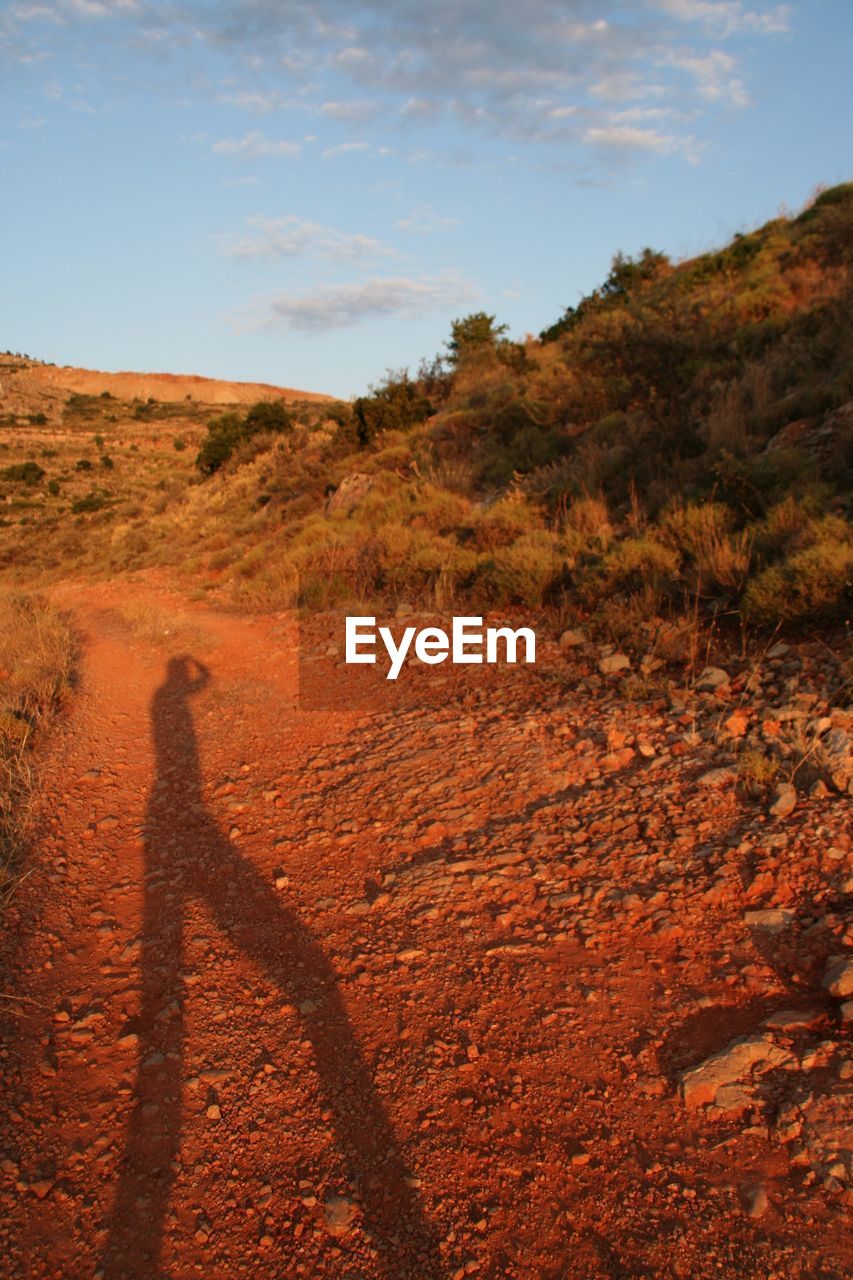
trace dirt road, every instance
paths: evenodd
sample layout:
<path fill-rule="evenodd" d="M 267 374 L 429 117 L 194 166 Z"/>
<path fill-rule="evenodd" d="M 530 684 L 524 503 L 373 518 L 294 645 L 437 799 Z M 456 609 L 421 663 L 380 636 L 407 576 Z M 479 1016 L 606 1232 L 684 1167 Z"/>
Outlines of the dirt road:
<path fill-rule="evenodd" d="M 451 684 L 432 712 L 310 713 L 296 702 L 296 634 L 286 618 L 251 620 L 210 613 L 148 588 L 68 588 L 59 594 L 81 633 L 81 684 L 45 761 L 46 796 L 25 879 L 8 914 L 5 943 L 4 1114 L 0 1136 L 0 1270 L 12 1280 L 121 1280 L 321 1277 L 325 1280 L 440 1280 L 467 1275 L 516 1278 L 842 1276 L 850 1256 L 841 1199 L 787 1149 L 769 1120 L 780 1107 L 709 1119 L 686 1110 L 676 1090 L 680 1073 L 783 1007 L 804 1010 L 786 1090 L 818 1043 L 834 1046 L 811 1063 L 826 1092 L 840 1048 L 831 1005 L 819 995 L 819 969 L 833 944 L 831 875 L 820 861 L 838 826 L 832 799 L 800 805 L 795 823 L 761 846 L 765 896 L 748 890 L 756 871 L 755 818 L 726 790 L 710 794 L 695 784 L 711 753 L 658 703 L 621 705 L 595 675 L 465 694 Z M 776 904 L 780 897 L 830 924 L 800 945 L 769 950 L 744 925 L 744 907 Z"/>

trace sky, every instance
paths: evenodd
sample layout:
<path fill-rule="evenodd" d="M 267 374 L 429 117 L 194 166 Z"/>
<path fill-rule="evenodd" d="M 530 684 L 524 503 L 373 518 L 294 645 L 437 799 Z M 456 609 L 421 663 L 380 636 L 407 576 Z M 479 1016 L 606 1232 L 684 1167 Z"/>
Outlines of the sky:
<path fill-rule="evenodd" d="M 54 362 L 109 370 L 164 371 L 268 382 L 349 397 L 443 349 L 453 320 L 479 310 L 494 314 L 515 338 L 538 332 L 605 279 L 613 254 L 651 247 L 679 260 L 805 204 L 818 188 L 853 178 L 853 2 L 838 0 L 431 0 L 14 0 L 0 8 L 0 243 L 2 247 L 0 347 Z"/>

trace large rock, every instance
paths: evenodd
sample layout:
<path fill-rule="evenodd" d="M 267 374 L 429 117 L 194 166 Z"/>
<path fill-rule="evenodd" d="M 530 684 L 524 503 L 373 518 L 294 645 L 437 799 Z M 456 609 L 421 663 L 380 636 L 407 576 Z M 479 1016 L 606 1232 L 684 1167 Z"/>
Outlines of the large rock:
<path fill-rule="evenodd" d="M 742 1091 L 736 1088 L 751 1077 L 754 1072 L 762 1073 L 777 1067 L 786 1066 L 792 1059 L 792 1055 L 765 1035 L 756 1034 L 734 1040 L 725 1048 L 683 1074 L 680 1083 L 680 1092 L 685 1106 L 692 1109 L 715 1103 L 719 1092 L 724 1090 L 721 1102 L 730 1102 L 737 1098 L 740 1104 Z"/>
<path fill-rule="evenodd" d="M 365 473 L 355 472 L 343 478 L 334 493 L 327 499 L 326 508 L 328 512 L 340 511 L 346 513 L 350 511 L 362 501 L 372 487 L 373 478 Z"/>

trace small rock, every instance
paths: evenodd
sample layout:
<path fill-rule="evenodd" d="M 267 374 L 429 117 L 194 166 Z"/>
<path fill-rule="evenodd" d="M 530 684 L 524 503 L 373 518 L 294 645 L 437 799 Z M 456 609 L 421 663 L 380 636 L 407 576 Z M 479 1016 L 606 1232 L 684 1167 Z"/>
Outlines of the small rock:
<path fill-rule="evenodd" d="M 821 1022 L 825 1015 L 823 1010 L 817 1006 L 801 1010 L 783 1009 L 769 1015 L 763 1020 L 761 1025 L 770 1029 L 779 1030 L 790 1033 L 796 1031 L 812 1029 Z"/>
<path fill-rule="evenodd" d="M 766 1190 L 763 1186 L 745 1188 L 743 1197 L 745 1209 L 748 1217 L 752 1219 L 758 1219 L 764 1216 L 769 1206 L 769 1202 Z"/>
<path fill-rule="evenodd" d="M 724 721 L 724 727 L 731 738 L 740 738 L 745 734 L 749 725 L 749 714 L 742 708 L 738 708 Z"/>
<path fill-rule="evenodd" d="M 355 1206 L 348 1198 L 341 1196 L 332 1196 L 325 1201 L 324 1208 L 324 1221 L 327 1232 L 334 1238 L 340 1238 L 346 1235 L 352 1225 L 356 1212 Z"/>
<path fill-rule="evenodd" d="M 785 783 L 778 786 L 775 790 L 769 809 L 770 816 L 782 818 L 789 816 L 796 809 L 797 799 L 796 789 L 793 785 Z"/>
<path fill-rule="evenodd" d="M 696 685 L 697 692 L 713 692 L 730 683 L 730 678 L 727 672 L 721 668 L 709 666 L 702 671 Z"/>
<path fill-rule="evenodd" d="M 774 935 L 780 933 L 793 922 L 795 917 L 793 911 L 782 909 L 760 909 L 746 912 L 744 919 L 748 927 L 757 929 Z"/>
<path fill-rule="evenodd" d="M 735 783 L 737 780 L 737 770 L 732 767 L 726 766 L 714 769 L 707 772 L 699 777 L 698 782 L 700 786 L 710 788 L 716 788 Z"/>
<path fill-rule="evenodd" d="M 605 675 L 612 675 L 631 668 L 631 662 L 627 655 L 620 653 L 615 653 L 601 659 L 598 664 L 599 671 Z"/>
<path fill-rule="evenodd" d="M 221 1119 L 221 1110 L 219 1105 L 214 1103 L 209 1105 L 206 1110 L 207 1119 L 217 1121 Z"/>
<path fill-rule="evenodd" d="M 580 631 L 570 629 L 563 632 L 559 639 L 559 646 L 561 650 L 565 650 L 586 644 L 586 638 Z"/>
<path fill-rule="evenodd" d="M 822 986 L 831 994 L 840 998 L 845 998 L 853 996 L 853 954 L 830 957 L 827 963 Z"/>

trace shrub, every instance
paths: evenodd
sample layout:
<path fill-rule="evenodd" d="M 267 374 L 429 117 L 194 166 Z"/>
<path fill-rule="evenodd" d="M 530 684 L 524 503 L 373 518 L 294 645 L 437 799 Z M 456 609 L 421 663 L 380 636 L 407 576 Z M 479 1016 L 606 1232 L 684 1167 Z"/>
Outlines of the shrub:
<path fill-rule="evenodd" d="M 234 411 L 227 412 L 209 423 L 207 432 L 196 459 L 196 466 L 204 475 L 211 475 L 222 467 L 232 456 L 240 445 L 258 435 L 289 432 L 294 424 L 292 418 L 280 401 L 262 401 L 250 408 L 244 420 Z"/>
<path fill-rule="evenodd" d="M 513 498 L 504 498 L 481 511 L 471 528 L 465 531 L 467 539 L 476 551 L 490 552 L 510 545 L 538 524 L 537 514 L 526 501 Z"/>
<path fill-rule="evenodd" d="M 834 540 L 820 541 L 794 554 L 782 563 L 770 566 L 750 582 L 744 595 L 743 612 L 748 620 L 763 625 L 772 625 L 793 621 L 818 620 L 834 616 L 851 589 L 851 576 L 853 572 L 853 544 Z"/>
<path fill-rule="evenodd" d="M 90 459 L 83 458 L 76 461 L 75 465 L 75 469 L 80 472 L 91 471 L 93 468 L 93 464 Z"/>
<path fill-rule="evenodd" d="M 249 409 L 245 419 L 245 428 L 247 436 L 262 432 L 271 433 L 285 433 L 293 429 L 293 419 L 281 400 L 275 401 L 262 401 L 255 404 Z"/>
<path fill-rule="evenodd" d="M 370 395 L 357 398 L 352 405 L 357 439 L 362 446 L 366 445 L 382 432 L 395 430 L 408 431 L 431 415 L 433 406 L 423 393 L 420 383 L 410 380 L 407 369 L 396 372 L 389 371 L 384 382 L 378 387 L 370 389 Z"/>
<path fill-rule="evenodd" d="M 173 448 L 177 451 L 181 452 L 185 450 L 187 446 L 186 440 L 182 436 L 178 436 L 173 439 Z"/>
<path fill-rule="evenodd" d="M 566 528 L 581 535 L 588 544 L 603 550 L 608 547 L 613 537 L 613 530 L 610 520 L 606 501 L 601 497 L 593 497 L 588 495 L 572 502 L 565 511 L 564 522 Z"/>
<path fill-rule="evenodd" d="M 42 467 L 34 461 L 25 461 L 27 462 L 12 465 L 0 471 L 0 478 L 10 482 L 22 483 L 28 486 L 33 486 L 39 483 L 46 473 Z"/>
<path fill-rule="evenodd" d="M 110 504 L 110 496 L 102 491 L 90 491 L 89 493 L 72 501 L 71 508 L 73 514 L 93 513 L 102 510 Z"/>

